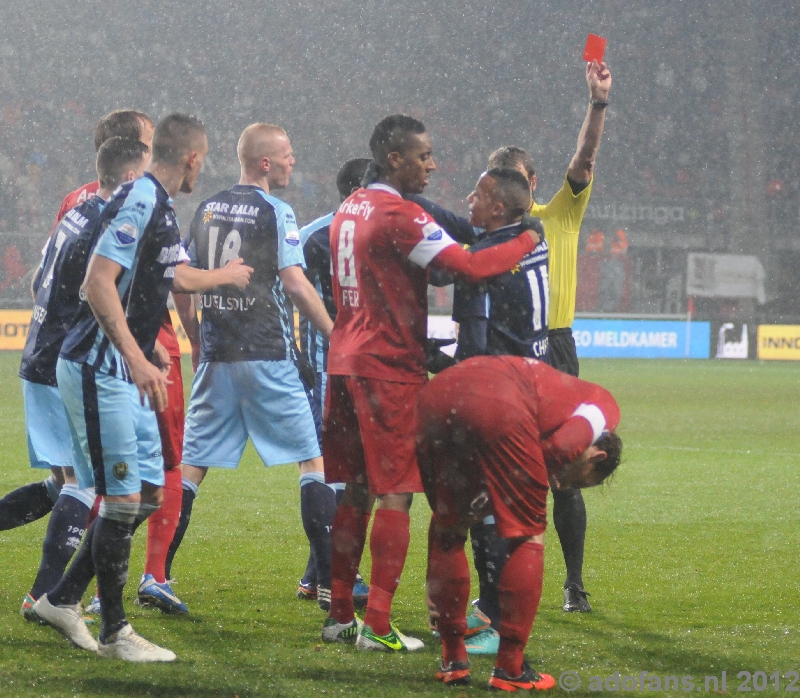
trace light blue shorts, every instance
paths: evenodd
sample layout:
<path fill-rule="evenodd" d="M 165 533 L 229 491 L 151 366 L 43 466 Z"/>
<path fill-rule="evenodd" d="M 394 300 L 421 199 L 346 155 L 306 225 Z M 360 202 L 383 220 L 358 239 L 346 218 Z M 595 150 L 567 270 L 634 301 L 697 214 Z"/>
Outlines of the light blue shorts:
<path fill-rule="evenodd" d="M 57 387 L 34 383 L 23 379 L 22 384 L 28 448 L 31 468 L 74 467 L 75 461 L 68 417 L 62 398 Z"/>
<path fill-rule="evenodd" d="M 276 361 L 210 362 L 201 363 L 194 379 L 187 412 L 182 462 L 193 466 L 237 468 L 249 436 L 263 462 L 267 466 L 303 461 L 320 456 L 321 450 L 315 427 L 309 394 L 305 390 L 294 362 L 287 360 Z"/>
<path fill-rule="evenodd" d="M 95 486 L 97 494 L 119 496 L 140 493 L 142 480 L 157 486 L 163 486 L 164 480 L 160 437 L 155 413 L 140 404 L 138 388 L 116 377 L 94 371 L 87 365 L 58 359 L 57 370 L 59 389 L 68 413 L 76 454 L 75 472 L 80 488 Z"/>

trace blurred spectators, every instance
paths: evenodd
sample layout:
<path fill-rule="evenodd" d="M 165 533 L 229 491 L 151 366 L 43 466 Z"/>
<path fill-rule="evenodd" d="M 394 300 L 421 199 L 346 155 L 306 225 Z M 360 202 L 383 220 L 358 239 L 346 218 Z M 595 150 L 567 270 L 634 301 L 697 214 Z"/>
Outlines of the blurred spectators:
<path fill-rule="evenodd" d="M 92 131 L 98 117 L 120 106 L 141 109 L 157 118 L 173 110 L 193 111 L 207 124 L 211 150 L 194 196 L 176 200 L 180 219 L 186 224 L 199 200 L 237 180 L 236 142 L 243 127 L 256 120 L 278 123 L 289 131 L 297 160 L 292 184 L 284 193 L 303 223 L 327 211 L 337 199 L 333 176 L 344 159 L 368 155 L 367 141 L 373 124 L 388 112 L 402 111 L 420 117 L 431 131 L 438 167 L 427 194 L 464 215 L 466 199 L 493 148 L 514 142 L 533 153 L 539 180 L 538 197 L 546 201 L 561 185 L 587 105 L 581 50 L 588 30 L 608 37 L 607 59 L 614 72 L 614 87 L 592 201 L 662 199 L 704 202 L 704 208 L 723 218 L 732 176 L 731 140 L 724 124 L 730 75 L 728 11 L 713 3 L 694 3 L 677 12 L 671 3 L 636 3 L 624 9 L 612 0 L 585 3 L 578 14 L 573 7 L 549 1 L 432 3 L 428 0 L 383 0 L 353 5 L 325 0 L 302 0 L 247 6 L 216 0 L 178 3 L 173 0 L 142 0 L 114 5 L 113 17 L 101 18 L 94 4 L 58 5 L 50 0 L 8 0 L 0 5 L 0 18 L 7 35 L 0 54 L 0 231 L 45 238 L 63 195 L 94 177 Z M 797 226 L 800 207 L 800 133 L 793 116 L 800 98 L 800 67 L 795 48 L 800 21 L 800 6 L 790 0 L 774 0 L 757 19 L 756 31 L 765 36 L 756 77 L 760 82 L 744 92 L 763 102 L 765 196 L 771 224 Z"/>

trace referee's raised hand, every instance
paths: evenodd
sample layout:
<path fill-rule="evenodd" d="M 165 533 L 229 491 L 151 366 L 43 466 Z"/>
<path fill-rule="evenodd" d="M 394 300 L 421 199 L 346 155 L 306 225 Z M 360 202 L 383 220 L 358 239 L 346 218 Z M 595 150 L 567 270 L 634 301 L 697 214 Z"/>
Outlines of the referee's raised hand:
<path fill-rule="evenodd" d="M 590 99 L 599 103 L 607 102 L 612 80 L 611 73 L 606 63 L 604 62 L 599 63 L 595 60 L 587 64 L 586 73 L 586 78 L 590 91 Z"/>

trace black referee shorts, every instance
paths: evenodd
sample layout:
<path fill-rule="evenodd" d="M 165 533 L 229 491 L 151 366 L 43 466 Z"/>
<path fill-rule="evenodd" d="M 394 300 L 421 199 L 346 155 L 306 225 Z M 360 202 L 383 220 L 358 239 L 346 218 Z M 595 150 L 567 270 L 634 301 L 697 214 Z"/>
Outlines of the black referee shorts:
<path fill-rule="evenodd" d="M 571 328 L 560 328 L 558 329 L 550 329 L 548 334 L 549 340 L 550 365 L 559 370 L 575 377 L 579 376 L 579 365 L 576 348 Z"/>

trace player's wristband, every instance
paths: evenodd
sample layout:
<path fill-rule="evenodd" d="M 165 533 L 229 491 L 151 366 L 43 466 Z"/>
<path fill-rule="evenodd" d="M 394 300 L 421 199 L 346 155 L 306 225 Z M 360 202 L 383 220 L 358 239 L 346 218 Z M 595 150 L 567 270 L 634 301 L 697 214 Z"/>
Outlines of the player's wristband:
<path fill-rule="evenodd" d="M 609 105 L 608 101 L 599 100 L 595 99 L 591 99 L 590 104 L 593 108 L 600 109 L 605 109 Z"/>

